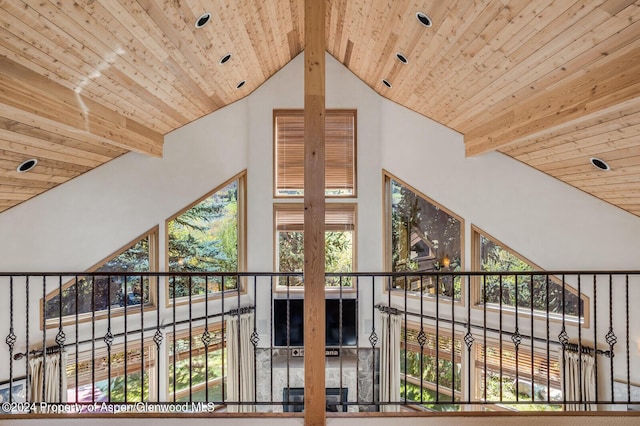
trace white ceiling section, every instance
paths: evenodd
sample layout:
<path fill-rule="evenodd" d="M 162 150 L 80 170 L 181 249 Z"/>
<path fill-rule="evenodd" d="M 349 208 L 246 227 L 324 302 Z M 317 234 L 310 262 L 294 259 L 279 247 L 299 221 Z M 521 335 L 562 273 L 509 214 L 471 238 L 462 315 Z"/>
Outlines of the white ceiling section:
<path fill-rule="evenodd" d="M 640 1 L 618 0 L 510 1 L 506 0 L 450 1 L 329 0 L 327 6 L 327 51 L 382 96 L 463 133 L 467 156 L 497 150 L 640 217 Z M 26 1 L 6 0 L 0 6 L 0 212 L 7 209 L 130 151 L 161 157 L 164 134 L 247 96 L 303 50 L 303 0 L 277 0 L 262 2 L 246 0 L 190 1 L 130 0 Z M 30 157 L 39 160 L 34 170 L 20 174 L 16 168 Z M 600 171 L 589 162 L 594 157 L 606 161 L 612 170 Z M 194 24 L 204 12 L 211 12 L 211 20 L 199 30 Z M 427 14 L 433 24 L 428 27 L 418 22 L 417 12 Z M 397 52 L 406 58 L 406 64 L 397 59 Z"/>

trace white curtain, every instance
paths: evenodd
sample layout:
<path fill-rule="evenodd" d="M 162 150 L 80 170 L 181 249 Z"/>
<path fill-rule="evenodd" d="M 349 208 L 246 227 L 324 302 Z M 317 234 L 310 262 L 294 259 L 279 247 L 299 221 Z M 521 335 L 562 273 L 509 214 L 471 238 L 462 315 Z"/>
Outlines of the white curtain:
<path fill-rule="evenodd" d="M 401 321 L 399 316 L 383 312 L 382 315 L 382 321 L 380 357 L 380 402 L 393 402 L 400 401 L 400 345 Z M 380 405 L 380 411 L 385 412 L 395 412 L 399 411 L 399 405 Z"/>
<path fill-rule="evenodd" d="M 57 353 L 44 356 L 37 356 L 30 358 L 29 363 L 30 397 L 30 402 L 67 402 L 67 378 L 66 374 L 67 354 L 64 352 Z M 60 385 L 62 389 L 62 394 L 60 394 Z M 43 387 L 44 389 L 44 401 L 43 398 Z M 62 375 L 59 374 L 62 370 Z"/>
<path fill-rule="evenodd" d="M 253 313 L 237 315 L 228 317 L 226 326 L 227 330 L 226 342 L 227 362 L 227 400 L 233 402 L 254 402 L 255 377 L 254 360 L 254 347 L 250 340 L 253 331 L 254 317 Z M 243 405 L 229 404 L 227 407 L 228 412 L 255 412 L 255 405 Z"/>
<path fill-rule="evenodd" d="M 565 351 L 564 360 L 564 367 L 562 384 L 567 387 L 563 391 L 567 401 L 592 401 L 596 399 L 595 390 L 595 359 L 592 355 L 570 351 Z M 567 409 L 573 411 L 584 410 L 591 411 L 596 409 L 594 405 L 588 404 L 567 404 Z"/>

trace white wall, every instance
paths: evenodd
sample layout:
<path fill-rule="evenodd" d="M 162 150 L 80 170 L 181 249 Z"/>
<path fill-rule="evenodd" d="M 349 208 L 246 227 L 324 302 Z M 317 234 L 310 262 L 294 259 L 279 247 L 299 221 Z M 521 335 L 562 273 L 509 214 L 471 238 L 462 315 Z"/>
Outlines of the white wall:
<path fill-rule="evenodd" d="M 640 255 L 640 219 L 609 205 L 500 154 L 494 153 L 465 159 L 462 135 L 380 97 L 331 57 L 327 56 L 326 108 L 356 108 L 358 113 L 358 266 L 360 271 L 382 271 L 382 168 L 387 170 L 465 218 L 466 235 L 465 256 L 468 269 L 470 256 L 470 224 L 475 224 L 546 269 L 637 269 Z M 272 271 L 274 266 L 272 114 L 273 108 L 298 108 L 303 106 L 303 57 L 302 53 L 248 97 L 165 136 L 165 155 L 161 160 L 134 154 L 127 154 L 0 215 L 0 271 L 39 271 L 84 270 L 153 226 L 160 225 L 160 247 L 164 247 L 164 222 L 166 218 L 244 169 L 248 169 L 248 271 Z M 7 336 L 7 321 L 1 320 L 0 336 Z M 640 287 L 632 287 L 632 300 L 640 299 Z M 632 331 L 632 350 L 640 337 L 640 331 Z M 1 345 L 0 360 L 5 366 L 6 346 Z M 6 312 L 7 298 L 0 300 L 0 312 Z M 258 300 L 268 293 L 267 287 L 261 285 Z M 267 332 L 264 322 L 258 325 L 262 334 Z M 35 324 L 39 318 L 36 311 L 32 319 Z M 160 265 L 164 265 L 164 256 L 161 250 Z M 636 350 L 631 356 L 637 361 L 638 355 Z"/>

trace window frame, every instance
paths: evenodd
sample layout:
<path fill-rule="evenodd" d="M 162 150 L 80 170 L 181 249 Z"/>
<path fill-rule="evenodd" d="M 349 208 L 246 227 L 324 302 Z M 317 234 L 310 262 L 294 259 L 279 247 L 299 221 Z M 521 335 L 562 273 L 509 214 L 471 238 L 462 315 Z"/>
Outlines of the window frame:
<path fill-rule="evenodd" d="M 410 190 L 423 199 L 457 220 L 460 225 L 460 271 L 465 271 L 466 258 L 465 253 L 465 244 L 466 238 L 465 225 L 465 221 L 462 217 L 396 176 L 384 169 L 382 170 L 383 180 L 383 210 L 384 214 L 383 221 L 384 231 L 383 240 L 384 271 L 391 273 L 393 258 L 392 252 L 393 248 L 392 241 L 392 215 L 393 209 L 391 197 L 391 179 Z M 437 296 L 428 292 L 423 292 L 407 289 L 406 293 L 409 298 L 419 299 L 420 297 L 430 300 L 438 301 L 438 303 L 448 304 L 452 302 L 450 298 L 443 295 Z M 460 299 L 453 298 L 453 304 L 465 305 L 466 289 L 465 280 L 460 278 Z M 385 293 L 389 291 L 405 293 L 402 289 L 390 288 L 390 281 L 385 281 L 383 292 Z M 455 276 L 455 271 L 439 271 L 444 276 Z"/>
<path fill-rule="evenodd" d="M 279 114 L 283 114 L 304 115 L 304 109 L 273 109 L 273 116 L 272 126 L 273 136 L 273 143 L 272 147 L 273 157 L 272 165 L 273 169 L 273 197 L 280 200 L 287 199 L 296 199 L 303 198 L 304 194 L 297 194 L 291 195 L 279 194 L 278 189 L 278 169 L 277 165 L 278 157 L 278 149 L 277 128 L 276 121 Z M 325 198 L 342 199 L 358 198 L 357 185 L 357 149 L 358 143 L 357 130 L 358 126 L 357 115 L 357 109 L 348 109 L 325 109 L 325 118 L 333 113 L 345 114 L 346 113 L 352 113 L 353 119 L 353 163 L 352 167 L 353 173 L 353 190 L 351 194 L 339 195 L 326 195 L 326 176 L 325 179 Z M 325 172 L 327 167 L 325 163 Z M 301 160 L 304 162 L 304 158 Z"/>
<path fill-rule="evenodd" d="M 240 295 L 245 294 L 247 290 L 246 285 L 246 279 L 243 277 L 238 277 L 238 289 L 220 291 L 207 295 L 201 294 L 189 296 L 177 297 L 175 302 L 171 299 L 169 290 L 171 271 L 169 271 L 169 223 L 184 213 L 235 181 L 238 181 L 237 195 L 238 203 L 237 213 L 238 227 L 238 270 L 235 272 L 245 272 L 247 261 L 246 250 L 247 244 L 246 223 L 247 213 L 246 209 L 247 203 L 246 187 L 247 181 L 247 170 L 244 170 L 227 180 L 166 219 L 164 227 L 165 237 L 165 245 L 164 249 L 165 259 L 165 270 L 168 275 L 165 280 L 165 307 L 185 305 L 191 303 L 202 303 L 206 300 L 214 300 L 222 298 L 222 294 L 228 291 L 239 292 Z M 215 275 L 215 272 L 202 271 L 202 276 Z"/>
<path fill-rule="evenodd" d="M 528 264 L 536 271 L 545 271 L 545 270 L 519 253 L 489 234 L 485 231 L 472 223 L 471 228 L 471 243 L 472 271 L 486 272 L 481 270 L 481 237 L 484 237 L 508 252 L 520 260 Z M 479 310 L 484 310 L 486 305 L 487 312 L 500 312 L 500 308 L 491 303 L 485 305 L 481 302 L 482 294 L 480 287 L 481 281 L 481 276 L 475 276 L 470 279 L 471 289 L 471 308 Z M 570 325 L 576 325 L 580 322 L 582 328 L 590 328 L 590 298 L 583 293 L 579 296 L 583 305 L 583 317 L 579 318 L 571 315 L 565 315 L 564 322 Z M 562 314 L 549 312 L 549 321 L 555 323 L 563 323 Z M 540 320 L 546 320 L 547 316 L 547 312 L 534 309 L 533 318 Z M 530 308 L 518 308 L 518 317 L 530 318 L 531 312 Z M 515 307 L 511 306 L 502 305 L 502 314 L 515 315 Z M 564 290 L 578 296 L 577 289 L 565 281 L 564 286 Z M 549 280 L 561 286 L 563 282 L 553 275 L 549 275 Z"/>
<path fill-rule="evenodd" d="M 87 273 L 92 273 L 108 262 L 119 256 L 137 244 L 145 238 L 149 238 L 149 272 L 154 272 L 158 271 L 158 264 L 159 246 L 158 242 L 159 226 L 157 225 L 152 228 L 121 247 L 86 270 Z M 40 329 L 43 330 L 43 323 L 47 329 L 76 324 L 76 314 L 62 316 L 62 322 L 59 317 L 45 319 L 46 303 L 52 299 L 58 294 L 59 290 L 64 291 L 75 285 L 76 281 L 85 276 L 79 275 L 67 281 L 62 286 L 58 286 L 53 290 L 47 294 L 45 298 L 40 298 L 39 309 L 40 307 Z M 93 312 L 88 312 L 77 314 L 77 322 L 82 323 L 93 321 L 103 320 L 110 316 L 111 318 L 124 316 L 124 307 L 117 307 L 110 310 L 106 309 Z M 144 312 L 153 311 L 157 308 L 158 296 L 156 290 L 156 286 L 152 285 L 151 277 L 149 277 L 149 303 L 144 304 Z M 140 313 L 139 305 L 131 305 L 139 308 L 127 308 L 128 313 Z M 104 276 L 110 275 L 105 272 Z M 132 272 L 131 276 L 137 275 Z"/>
<path fill-rule="evenodd" d="M 273 234 L 274 238 L 273 247 L 273 260 L 274 270 L 278 275 L 279 271 L 279 233 L 277 221 L 277 213 L 279 210 L 284 211 L 300 211 L 304 212 L 304 203 L 273 203 Z M 357 272 L 357 240 L 357 227 L 358 229 L 357 218 L 358 214 L 357 203 L 325 203 L 325 211 L 351 211 L 353 215 L 352 246 L 352 272 Z M 273 281 L 273 291 L 278 293 L 287 292 L 304 292 L 304 285 L 298 286 L 280 286 L 277 279 Z M 325 292 L 339 292 L 348 293 L 356 291 L 356 280 L 354 279 L 351 286 L 329 286 L 325 285 Z M 332 231 L 332 229 L 325 228 L 325 234 Z"/>

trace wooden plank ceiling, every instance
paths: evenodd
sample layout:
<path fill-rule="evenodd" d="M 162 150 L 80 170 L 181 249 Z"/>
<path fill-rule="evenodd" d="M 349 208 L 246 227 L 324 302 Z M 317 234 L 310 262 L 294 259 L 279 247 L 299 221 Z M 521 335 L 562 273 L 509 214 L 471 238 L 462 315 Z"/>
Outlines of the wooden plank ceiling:
<path fill-rule="evenodd" d="M 457 0 L 328 0 L 326 10 L 327 51 L 381 95 L 464 134 L 467 155 L 477 155 L 495 149 L 640 217 L 640 0 Z M 304 49 L 303 0 L 76 0 L 5 0 L 0 6 L 0 212 L 127 152 L 162 155 L 162 135 L 248 95 Z M 39 162 L 31 172 L 20 173 L 15 170 L 22 161 L 35 157 Z M 600 171 L 588 162 L 594 156 L 609 163 L 611 171 Z M 210 22 L 198 30 L 193 23 L 205 12 L 211 12 Z M 416 12 L 427 14 L 433 24 L 429 28 L 417 21 Z M 406 64 L 397 59 L 396 52 L 408 59 Z M 232 54 L 228 62 L 220 63 L 226 54 Z"/>

